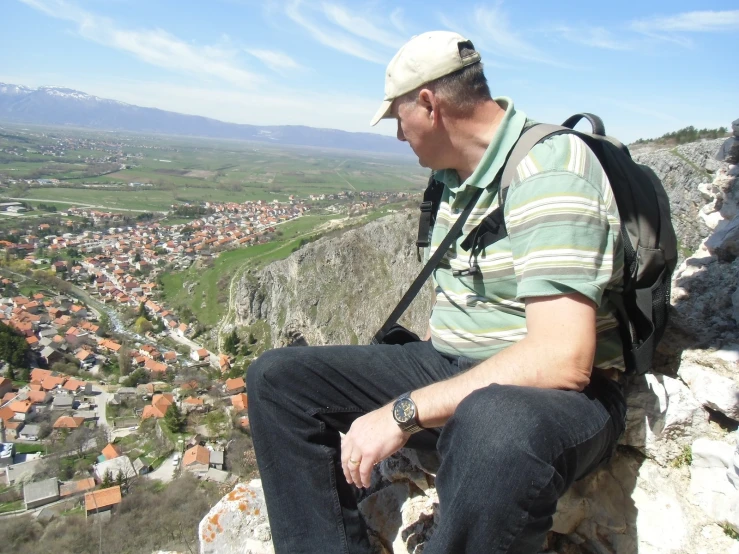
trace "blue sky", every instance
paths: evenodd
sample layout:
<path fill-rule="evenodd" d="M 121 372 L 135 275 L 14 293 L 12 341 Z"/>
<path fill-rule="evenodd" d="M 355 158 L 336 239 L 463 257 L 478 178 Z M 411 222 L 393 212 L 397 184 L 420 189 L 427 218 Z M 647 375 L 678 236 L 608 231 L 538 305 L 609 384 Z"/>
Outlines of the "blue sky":
<path fill-rule="evenodd" d="M 412 36 L 428 30 L 451 29 L 468 36 L 481 52 L 493 95 L 512 96 L 517 107 L 539 121 L 559 122 L 572 113 L 584 110 L 602 115 L 608 132 L 626 141 L 655 136 L 689 125 L 704 127 L 727 126 L 739 116 L 739 12 L 736 2 L 642 1 L 600 2 L 576 0 L 570 2 L 433 0 L 419 1 L 201 0 L 1 0 L 0 7 L 0 81 L 32 86 L 61 85 L 116 100 L 241 123 L 264 125 L 293 124 L 395 134 L 393 122 L 383 122 L 373 129 L 368 125 L 383 96 L 384 68 L 399 46 Z"/>

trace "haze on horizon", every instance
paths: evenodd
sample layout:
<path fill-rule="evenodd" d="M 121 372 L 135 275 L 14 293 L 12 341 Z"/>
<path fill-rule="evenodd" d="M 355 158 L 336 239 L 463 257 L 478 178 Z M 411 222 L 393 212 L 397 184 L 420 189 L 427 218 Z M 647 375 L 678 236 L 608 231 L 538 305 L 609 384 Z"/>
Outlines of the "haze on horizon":
<path fill-rule="evenodd" d="M 140 0 L 7 0 L 0 8 L 2 19 L 0 81 L 30 86 L 57 85 L 132 104 L 254 125 L 301 125 L 394 135 L 394 123 L 385 121 L 372 130 L 368 123 L 383 96 L 384 68 L 394 53 L 410 36 L 432 29 L 453 29 L 469 37 L 482 53 L 492 92 L 514 98 L 516 106 L 538 121 L 558 122 L 577 111 L 591 111 L 603 117 L 609 132 L 626 142 L 656 136 L 690 125 L 698 127 L 727 126 L 739 113 L 736 96 L 739 85 L 733 52 L 739 51 L 739 13 L 734 2 L 674 0 L 645 3 L 628 0 L 613 6 L 579 0 L 562 5 L 543 2 L 407 1 L 400 6 L 387 0 L 351 2 L 293 0 L 212 0 L 206 3 L 188 3 L 186 11 L 174 0 L 147 2 Z"/>

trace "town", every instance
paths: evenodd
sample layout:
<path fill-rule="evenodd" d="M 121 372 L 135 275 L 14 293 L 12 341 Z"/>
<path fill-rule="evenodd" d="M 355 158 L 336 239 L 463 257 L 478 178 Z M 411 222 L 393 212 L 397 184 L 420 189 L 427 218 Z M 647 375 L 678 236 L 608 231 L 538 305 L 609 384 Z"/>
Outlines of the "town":
<path fill-rule="evenodd" d="M 122 501 L 132 479 L 141 478 L 168 482 L 184 472 L 220 484 L 230 484 L 257 471 L 249 454 L 247 405 L 243 365 L 233 368 L 234 355 L 206 349 L 194 336 L 196 325 L 181 319 L 159 299 L 158 277 L 164 268 L 183 268 L 225 250 L 265 242 L 279 224 L 301 217 L 308 210 L 305 204 L 292 198 L 288 204 L 255 202 L 173 207 L 181 212 L 201 215 L 185 224 L 169 226 L 146 220 L 132 226 L 99 228 L 117 217 L 115 213 L 73 207 L 57 215 L 90 220 L 98 229 L 49 235 L 49 224 L 39 224 L 37 229 L 12 230 L 0 245 L 4 258 L 0 290 L 0 379 L 0 513 L 38 512 L 46 508 L 59 514 L 83 506 L 86 516 L 109 515 Z M 224 341 L 229 352 L 238 341 L 253 345 L 254 337 L 240 339 L 235 332 Z M 136 313 L 134 325 L 123 324 L 125 311 Z"/>

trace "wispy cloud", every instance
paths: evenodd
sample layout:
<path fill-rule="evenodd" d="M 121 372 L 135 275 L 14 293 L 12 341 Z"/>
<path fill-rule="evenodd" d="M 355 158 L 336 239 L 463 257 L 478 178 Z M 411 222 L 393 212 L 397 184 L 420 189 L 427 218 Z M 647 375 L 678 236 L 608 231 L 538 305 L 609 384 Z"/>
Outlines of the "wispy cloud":
<path fill-rule="evenodd" d="M 302 4 L 302 0 L 293 0 L 286 5 L 285 12 L 290 19 L 308 31 L 314 39 L 324 45 L 352 56 L 375 63 L 381 64 L 385 64 L 387 61 L 384 56 L 351 37 L 333 28 L 321 25 L 305 15 L 301 9 Z"/>
<path fill-rule="evenodd" d="M 634 46 L 633 42 L 627 40 L 621 37 L 617 37 L 614 33 L 602 27 L 590 27 L 576 28 L 565 25 L 560 25 L 551 29 L 562 38 L 570 42 L 596 48 L 620 51 L 633 50 Z"/>
<path fill-rule="evenodd" d="M 255 57 L 274 71 L 278 73 L 283 74 L 289 71 L 298 71 L 306 69 L 299 64 L 292 58 L 288 55 L 281 52 L 262 49 L 245 49 L 249 54 Z"/>
<path fill-rule="evenodd" d="M 409 34 L 408 33 L 407 27 L 403 19 L 404 13 L 402 8 L 396 8 L 390 15 L 390 20 L 396 29 L 405 35 Z"/>
<path fill-rule="evenodd" d="M 328 3 L 323 3 L 322 8 L 327 18 L 334 23 L 352 34 L 358 37 L 372 41 L 391 48 L 396 49 L 404 44 L 405 39 L 397 34 L 379 27 L 371 22 L 366 16 L 354 14 L 350 12 L 342 6 Z"/>
<path fill-rule="evenodd" d="M 714 32 L 729 31 L 735 33 L 739 23 L 739 10 L 728 10 L 726 11 L 693 11 L 670 16 L 655 17 L 636 20 L 631 25 L 632 29 L 642 32 Z"/>
<path fill-rule="evenodd" d="M 251 87 L 263 81 L 262 77 L 243 68 L 235 59 L 239 50 L 218 45 L 212 46 L 194 46 L 161 29 L 126 29 L 118 26 L 112 19 L 94 14 L 64 0 L 19 0 L 27 5 L 49 16 L 76 24 L 76 33 L 86 39 L 102 45 L 130 53 L 139 59 L 149 64 L 179 72 L 197 75 L 201 77 L 213 77 L 243 87 Z"/>
<path fill-rule="evenodd" d="M 523 37 L 522 33 L 515 31 L 510 22 L 508 14 L 502 7 L 502 0 L 490 6 L 477 6 L 473 11 L 472 15 L 467 21 L 467 25 L 461 25 L 444 14 L 440 16 L 441 23 L 451 29 L 459 31 L 466 36 L 472 39 L 476 47 L 492 55 L 500 61 L 508 59 L 528 61 L 548 65 L 571 68 L 570 65 L 552 57 Z M 484 59 L 485 65 L 496 65 L 488 59 Z"/>

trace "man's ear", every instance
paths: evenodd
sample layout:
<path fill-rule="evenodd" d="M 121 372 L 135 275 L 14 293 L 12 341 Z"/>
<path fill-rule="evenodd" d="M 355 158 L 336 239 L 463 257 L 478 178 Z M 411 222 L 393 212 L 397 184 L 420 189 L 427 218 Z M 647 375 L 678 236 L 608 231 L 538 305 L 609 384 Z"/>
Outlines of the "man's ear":
<path fill-rule="evenodd" d="M 438 114 L 438 99 L 432 90 L 424 88 L 425 89 L 420 90 L 418 96 L 418 104 L 426 110 L 428 117 L 433 121 Z"/>

